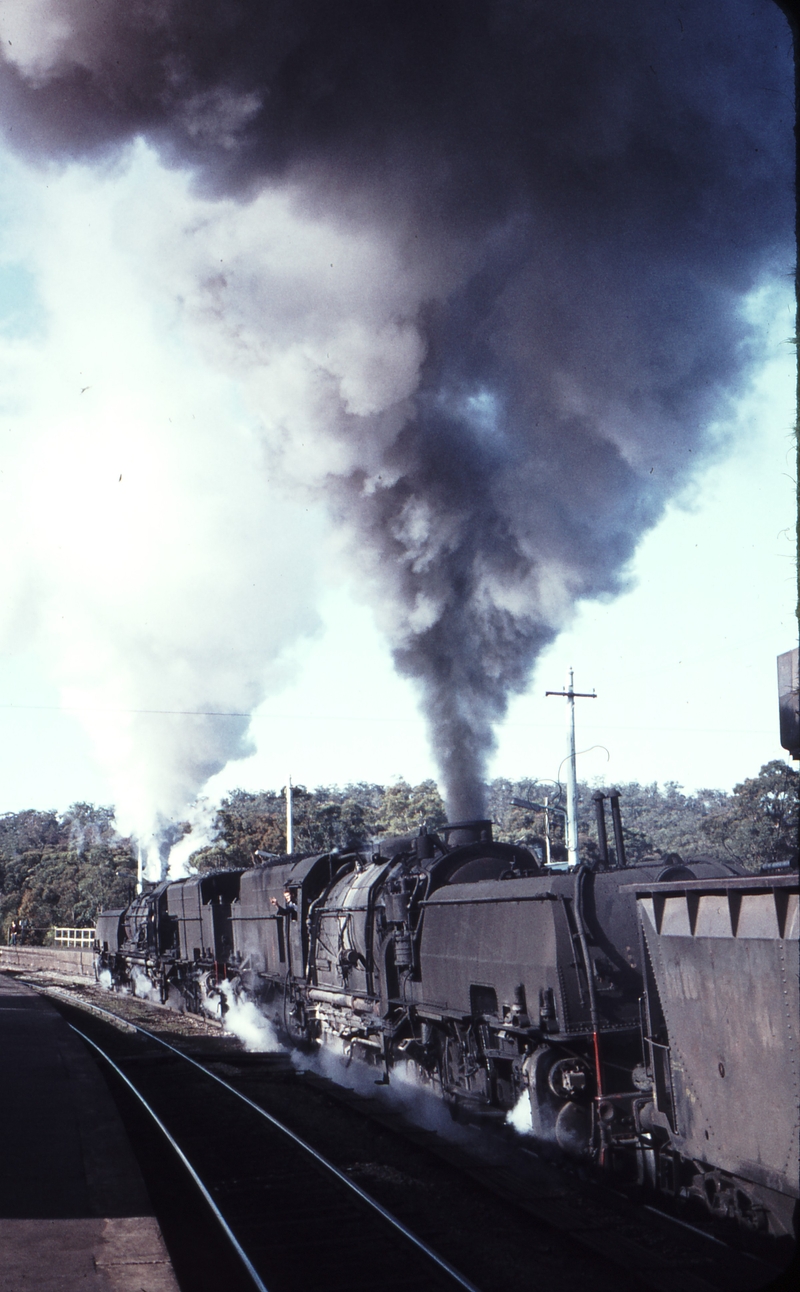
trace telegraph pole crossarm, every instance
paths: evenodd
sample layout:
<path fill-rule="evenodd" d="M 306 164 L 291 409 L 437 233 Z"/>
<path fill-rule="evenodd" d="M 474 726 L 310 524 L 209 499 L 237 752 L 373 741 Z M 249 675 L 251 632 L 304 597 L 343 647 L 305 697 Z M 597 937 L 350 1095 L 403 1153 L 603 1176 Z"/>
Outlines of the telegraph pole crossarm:
<path fill-rule="evenodd" d="M 588 693 L 581 693 L 570 690 L 564 690 L 560 691 L 546 691 L 544 696 L 559 696 L 563 698 L 598 698 L 596 692 Z"/>

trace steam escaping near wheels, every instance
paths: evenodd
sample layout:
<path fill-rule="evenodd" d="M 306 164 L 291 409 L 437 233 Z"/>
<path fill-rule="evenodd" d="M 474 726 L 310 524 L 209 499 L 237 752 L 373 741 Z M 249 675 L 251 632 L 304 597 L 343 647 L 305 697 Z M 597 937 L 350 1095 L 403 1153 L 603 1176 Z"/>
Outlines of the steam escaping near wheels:
<path fill-rule="evenodd" d="M 222 1009 L 221 1015 L 224 1028 L 236 1036 L 242 1043 L 246 1051 L 252 1053 L 269 1053 L 286 1052 L 286 1047 L 280 1040 L 273 1025 L 265 1015 L 260 1011 L 255 1003 L 238 993 L 234 983 L 223 980 L 219 985 Z"/>
<path fill-rule="evenodd" d="M 533 1127 L 529 1092 L 525 1090 L 519 1097 L 513 1109 L 506 1114 L 506 1123 L 512 1126 L 519 1135 L 533 1135 Z"/>

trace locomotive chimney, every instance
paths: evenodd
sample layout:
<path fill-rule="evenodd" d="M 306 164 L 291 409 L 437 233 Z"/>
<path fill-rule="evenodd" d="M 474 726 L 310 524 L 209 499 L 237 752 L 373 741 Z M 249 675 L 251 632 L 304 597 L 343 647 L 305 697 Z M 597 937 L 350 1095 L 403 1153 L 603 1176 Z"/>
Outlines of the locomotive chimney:
<path fill-rule="evenodd" d="M 597 789 L 592 796 L 595 805 L 599 851 L 602 864 L 607 866 L 609 861 L 608 844 L 604 806 L 605 794 Z"/>
<path fill-rule="evenodd" d="M 419 860 L 423 860 L 431 858 L 434 852 L 433 841 L 427 830 L 427 824 L 423 824 L 420 828 L 419 833 L 415 841 L 416 856 Z"/>
<path fill-rule="evenodd" d="M 441 832 L 450 846 L 462 846 L 466 844 L 478 842 L 491 843 L 493 838 L 492 829 L 492 822 L 488 820 L 474 820 L 461 822 L 448 823 L 441 828 Z"/>
<path fill-rule="evenodd" d="M 619 803 L 620 793 L 619 789 L 613 788 L 607 793 L 610 803 L 618 867 L 626 867 L 626 860 Z"/>

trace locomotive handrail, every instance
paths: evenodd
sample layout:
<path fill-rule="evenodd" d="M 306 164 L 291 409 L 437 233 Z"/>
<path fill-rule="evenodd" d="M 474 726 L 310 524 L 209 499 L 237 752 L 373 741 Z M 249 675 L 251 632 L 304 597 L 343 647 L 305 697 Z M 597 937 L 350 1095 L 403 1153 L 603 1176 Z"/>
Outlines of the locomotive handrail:
<path fill-rule="evenodd" d="M 583 907 L 583 891 L 588 871 L 583 867 L 579 867 L 576 885 L 575 916 L 588 987 L 597 1097 L 601 1098 L 603 1094 L 602 1069 L 599 1047 L 599 1021 L 595 983 L 595 969 L 589 953 L 586 935 Z M 605 1144 L 601 1142 L 601 1166 L 604 1159 Z"/>
<path fill-rule="evenodd" d="M 420 903 L 421 907 L 433 907 L 444 904 L 451 905 L 472 905 L 484 903 L 496 904 L 500 902 L 557 902 L 561 899 L 559 894 L 552 892 L 512 892 L 501 895 L 495 891 L 485 896 L 472 896 L 468 897 L 450 896 L 453 890 L 443 886 L 428 898 L 423 899 Z M 487 880 L 482 882 L 488 889 L 489 885 L 502 884 L 504 888 L 508 887 L 509 881 L 503 880 Z"/>

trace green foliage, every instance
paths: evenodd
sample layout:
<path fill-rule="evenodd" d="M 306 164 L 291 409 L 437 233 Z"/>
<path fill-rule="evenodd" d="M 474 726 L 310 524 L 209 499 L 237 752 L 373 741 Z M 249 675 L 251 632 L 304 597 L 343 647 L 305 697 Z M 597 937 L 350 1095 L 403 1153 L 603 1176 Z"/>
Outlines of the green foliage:
<path fill-rule="evenodd" d="M 320 788 L 310 791 L 302 786 L 293 786 L 293 849 L 295 854 L 306 855 L 339 849 L 370 847 L 371 840 L 417 832 L 424 822 L 434 829 L 446 821 L 444 805 L 434 781 L 426 781 L 414 787 L 401 780 L 388 787 L 365 783 Z M 261 863 L 258 851 L 282 855 L 286 848 L 286 807 L 284 793 L 253 793 L 236 790 L 222 801 L 216 817 L 216 843 L 191 855 L 190 864 L 197 869 L 249 867 Z"/>
<path fill-rule="evenodd" d="M 130 840 L 118 837 L 111 808 L 78 803 L 64 813 L 27 811 L 0 816 L 0 928 L 5 939 L 11 919 L 28 919 L 40 938 L 51 925 L 92 926 L 99 910 L 126 906 L 135 891 L 136 860 Z M 727 793 L 709 789 L 687 796 L 676 782 L 665 785 L 620 784 L 623 831 L 628 861 L 699 857 L 738 862 L 751 870 L 797 858 L 799 772 L 777 759 Z M 433 780 L 412 786 L 400 779 L 388 787 L 367 783 L 293 790 L 294 852 L 300 855 L 355 847 L 370 850 L 379 838 L 417 833 L 423 823 L 435 830 L 446 822 L 445 807 Z M 258 853 L 283 854 L 286 846 L 286 814 L 284 793 L 235 791 L 223 800 L 216 814 L 216 842 L 194 853 L 189 862 L 194 869 L 251 867 L 264 860 Z M 541 856 L 545 854 L 544 812 L 515 806 L 514 798 L 563 807 L 563 790 L 552 782 L 497 779 L 488 788 L 487 813 L 494 822 L 496 839 L 526 844 Z M 578 785 L 581 852 L 587 860 L 598 855 L 592 786 Z M 551 857 L 564 857 L 563 818 L 551 814 Z M 173 831 L 176 841 L 189 828 L 178 824 Z M 613 850 L 613 831 L 607 810 L 608 840 Z"/>
<path fill-rule="evenodd" d="M 373 834 L 391 837 L 417 833 L 421 825 L 426 824 L 431 830 L 446 824 L 447 816 L 444 803 L 434 781 L 428 780 L 413 787 L 403 780 L 399 780 L 383 791 L 373 826 Z"/>
<path fill-rule="evenodd" d="M 546 797 L 550 808 L 564 808 L 563 794 L 556 783 L 526 779 L 514 782 L 499 777 L 488 787 L 487 814 L 494 823 L 494 836 L 498 841 L 523 844 L 542 860 L 546 858 L 546 828 L 544 812 L 515 806 L 512 800 L 516 798 L 544 805 Z M 566 857 L 564 818 L 558 811 L 550 811 L 549 817 L 550 856 L 552 860 L 560 860 Z"/>
<path fill-rule="evenodd" d="M 798 785 L 800 774 L 783 761 L 775 760 L 764 765 L 757 776 L 736 785 L 731 799 L 704 822 L 704 831 L 711 845 L 729 859 L 737 861 L 750 870 L 757 870 L 764 864 L 778 864 L 798 859 Z"/>
<path fill-rule="evenodd" d="M 629 864 L 649 858 L 667 860 L 703 857 L 721 861 L 736 861 L 753 871 L 765 864 L 797 860 L 799 773 L 788 764 L 778 760 L 764 765 L 758 775 L 736 786 L 731 796 L 719 790 L 701 790 L 688 796 L 677 783 L 642 785 L 636 782 L 619 785 L 624 845 Z M 545 794 L 563 807 L 565 797 L 554 784 L 526 780 L 515 782 L 498 779 L 489 788 L 489 812 L 496 824 L 495 838 L 541 848 L 544 836 L 544 814 L 514 807 L 511 800 L 518 797 L 543 804 Z M 595 806 L 592 800 L 593 787 L 578 783 L 579 844 L 583 858 L 590 859 L 598 855 Z M 563 833 L 560 818 L 551 830 L 551 840 L 557 840 L 554 857 L 563 851 Z M 607 836 L 611 850 L 614 845 L 610 809 L 606 803 Z"/>
<path fill-rule="evenodd" d="M 115 829 L 113 809 L 78 803 L 64 813 L 28 811 L 0 816 L 0 924 L 4 941 L 11 921 L 16 918 L 29 920 L 33 929 L 32 939 L 40 941 L 50 926 L 92 927 L 100 909 L 126 906 L 133 895 L 136 876 L 136 861 L 129 840 L 120 839 Z"/>
<path fill-rule="evenodd" d="M 215 825 L 216 843 L 192 854 L 190 864 L 198 870 L 247 868 L 259 864 L 262 859 L 256 855 L 258 850 L 270 853 L 279 853 L 285 849 L 285 805 L 280 794 L 269 792 L 251 793 L 241 790 L 236 790 L 223 800 L 216 814 Z"/>
<path fill-rule="evenodd" d="M 683 859 L 702 856 L 719 860 L 724 859 L 707 835 L 705 825 L 712 815 L 724 810 L 730 796 L 715 790 L 702 790 L 687 796 L 676 782 L 668 782 L 662 789 L 656 784 L 644 785 L 634 782 L 619 786 L 621 793 L 620 803 L 626 854 L 629 864 L 649 857 L 665 860 L 677 856 Z M 590 803 L 586 809 L 594 814 L 594 807 Z M 609 820 L 609 840 L 613 839 Z"/>
<path fill-rule="evenodd" d="M 702 790 L 688 796 L 677 783 L 642 785 L 636 782 L 619 785 L 624 843 L 629 864 L 648 858 L 665 861 L 703 856 L 722 861 L 735 859 L 751 869 L 796 856 L 798 773 L 782 762 L 766 764 L 757 777 L 738 785 L 731 796 L 719 790 Z M 388 787 L 365 783 L 308 790 L 301 786 L 293 788 L 294 853 L 305 854 L 352 847 L 369 848 L 372 840 L 417 832 L 423 821 L 434 830 L 446 822 L 445 807 L 433 780 L 413 787 L 401 779 Z M 191 862 L 196 868 L 250 866 L 259 863 L 258 851 L 283 855 L 287 843 L 284 793 L 251 794 L 237 789 L 223 801 L 217 815 L 217 843 L 193 855 Z M 542 857 L 546 854 L 544 812 L 515 806 L 514 798 L 541 804 L 548 797 L 551 808 L 564 807 L 564 787 L 531 779 L 514 781 L 498 778 L 488 787 L 487 806 L 497 840 L 526 844 Z M 599 857 L 593 787 L 581 782 L 578 787 L 579 839 L 582 856 L 587 860 Z M 566 857 L 563 816 L 550 812 L 551 858 L 555 860 Z M 607 835 L 612 852 L 614 844 L 610 810 L 606 803 Z"/>

